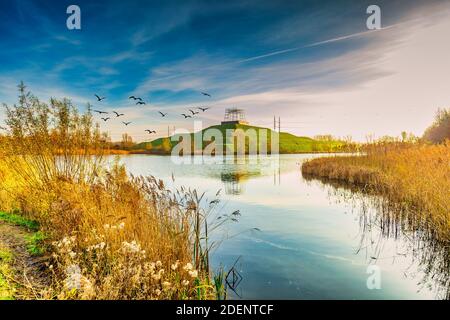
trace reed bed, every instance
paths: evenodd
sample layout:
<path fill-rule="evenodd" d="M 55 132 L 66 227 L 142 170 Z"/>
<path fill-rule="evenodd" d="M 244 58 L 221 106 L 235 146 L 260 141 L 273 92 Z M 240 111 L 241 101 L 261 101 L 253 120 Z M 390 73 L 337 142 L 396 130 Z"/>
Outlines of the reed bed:
<path fill-rule="evenodd" d="M 448 142 L 438 145 L 433 145 L 417 143 L 385 143 L 373 144 L 366 146 L 364 155 L 313 159 L 303 164 L 302 172 L 305 177 L 316 178 L 358 186 L 367 192 L 381 195 L 402 210 L 392 210 L 391 213 L 404 220 L 408 220 L 413 229 L 420 229 L 439 241 L 450 243 L 450 143 Z"/>
<path fill-rule="evenodd" d="M 21 85 L 19 103 L 13 106 L 6 106 L 8 134 L 0 137 L 0 210 L 5 212 L 16 211 L 25 217 L 38 223 L 45 239 L 42 246 L 46 268 L 45 272 L 51 284 L 37 294 L 42 299 L 213 299 L 225 296 L 223 285 L 212 280 L 222 278 L 211 273 L 209 262 L 209 253 L 214 243 L 208 243 L 208 233 L 215 227 L 207 224 L 219 202 L 218 196 L 208 202 L 194 190 L 184 189 L 169 192 L 163 182 L 153 177 L 134 177 L 127 174 L 125 168 L 117 163 L 108 167 L 103 160 L 103 154 L 107 152 L 98 128 L 93 122 L 89 111 L 81 116 L 68 100 L 51 100 L 49 104 L 42 103 Z M 214 226 L 227 222 L 227 217 Z"/>

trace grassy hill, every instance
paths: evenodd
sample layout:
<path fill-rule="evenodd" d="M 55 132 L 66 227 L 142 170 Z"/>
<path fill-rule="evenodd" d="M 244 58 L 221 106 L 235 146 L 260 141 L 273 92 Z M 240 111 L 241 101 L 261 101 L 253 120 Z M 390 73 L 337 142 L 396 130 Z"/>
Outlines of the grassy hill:
<path fill-rule="evenodd" d="M 317 140 L 307 137 L 296 136 L 292 134 L 284 132 L 279 133 L 279 153 L 299 153 L 322 152 L 337 152 L 342 151 L 345 146 L 345 142 L 336 140 L 328 141 Z M 134 145 L 131 151 L 134 153 L 168 154 L 169 154 L 177 143 L 179 137 L 190 139 L 193 152 L 194 133 L 178 134 L 176 141 L 172 141 L 172 137 L 159 138 L 149 142 L 144 142 Z M 265 130 L 267 135 L 267 149 L 269 153 L 271 149 L 271 135 L 277 133 L 270 129 L 248 125 L 236 124 L 229 124 L 225 125 L 215 125 L 202 130 L 202 136 L 207 130 L 214 129 L 221 131 L 223 137 L 225 137 L 227 130 L 235 130 L 240 129 L 249 134 L 249 130 L 253 130 L 259 138 L 261 130 Z M 210 142 L 205 140 L 202 147 L 205 148 Z M 248 151 L 248 139 L 246 139 L 246 154 Z M 224 151 L 226 142 L 224 140 Z"/>

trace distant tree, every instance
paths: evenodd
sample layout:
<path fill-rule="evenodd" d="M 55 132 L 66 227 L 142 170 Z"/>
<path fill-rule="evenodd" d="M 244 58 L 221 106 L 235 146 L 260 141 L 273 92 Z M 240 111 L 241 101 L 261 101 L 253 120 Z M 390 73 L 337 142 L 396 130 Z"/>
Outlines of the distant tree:
<path fill-rule="evenodd" d="M 450 109 L 438 109 L 436 114 L 434 123 L 424 132 L 423 138 L 434 143 L 443 143 L 446 139 L 450 139 Z"/>
<path fill-rule="evenodd" d="M 110 146 L 112 144 L 111 139 L 111 138 L 107 132 L 102 132 L 101 135 L 101 141 L 102 141 L 108 145 Z"/>
<path fill-rule="evenodd" d="M 408 135 L 406 131 L 402 131 L 401 134 L 402 138 L 402 142 L 406 142 L 408 137 Z"/>
<path fill-rule="evenodd" d="M 133 145 L 133 140 L 131 136 L 126 133 L 125 133 L 122 135 L 121 148 L 126 149 L 128 149 L 132 147 Z"/>

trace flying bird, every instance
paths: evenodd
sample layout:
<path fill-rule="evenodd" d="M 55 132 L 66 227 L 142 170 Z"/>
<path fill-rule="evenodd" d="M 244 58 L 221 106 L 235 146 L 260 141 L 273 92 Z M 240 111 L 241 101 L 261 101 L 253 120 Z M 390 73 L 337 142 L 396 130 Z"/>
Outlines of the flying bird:
<path fill-rule="evenodd" d="M 133 122 L 121 122 L 126 126 L 127 126 Z"/>
<path fill-rule="evenodd" d="M 142 98 L 133 96 L 130 96 L 129 99 L 138 100 L 142 101 Z"/>
<path fill-rule="evenodd" d="M 184 119 L 188 118 L 192 118 L 192 116 L 191 115 L 187 115 L 183 113 L 184 114 L 180 114 L 186 118 Z"/>
<path fill-rule="evenodd" d="M 116 114 L 116 117 L 124 116 L 123 112 L 122 114 L 121 114 L 115 111 L 112 112 Z"/>
<path fill-rule="evenodd" d="M 107 118 L 101 118 L 102 120 L 106 122 L 107 121 L 110 119 L 109 117 Z"/>
<path fill-rule="evenodd" d="M 211 108 L 209 107 L 204 107 L 206 108 L 199 107 L 197 108 L 203 112 L 207 111 L 207 110 Z"/>
<path fill-rule="evenodd" d="M 158 111 L 161 116 L 164 117 L 168 114 L 166 113 L 164 113 L 160 111 Z"/>
<path fill-rule="evenodd" d="M 150 134 L 155 133 L 156 135 L 156 131 L 147 129 L 148 130 L 144 130 Z"/>
<path fill-rule="evenodd" d="M 105 97 L 101 97 L 96 94 L 95 95 L 95 96 L 99 102 L 105 99 L 107 98 Z"/>
<path fill-rule="evenodd" d="M 211 98 L 211 95 L 210 94 L 205 92 L 201 92 L 202 95 L 207 96 Z"/>
<path fill-rule="evenodd" d="M 104 114 L 108 114 L 108 112 L 106 112 L 98 110 L 92 110 L 95 112 L 101 114 L 99 115 Z"/>
<path fill-rule="evenodd" d="M 140 101 L 135 104 L 137 105 L 145 105 L 146 103 L 142 101 Z"/>
<path fill-rule="evenodd" d="M 195 115 L 199 113 L 200 112 L 196 112 L 190 109 L 188 110 L 193 114 L 191 115 Z"/>

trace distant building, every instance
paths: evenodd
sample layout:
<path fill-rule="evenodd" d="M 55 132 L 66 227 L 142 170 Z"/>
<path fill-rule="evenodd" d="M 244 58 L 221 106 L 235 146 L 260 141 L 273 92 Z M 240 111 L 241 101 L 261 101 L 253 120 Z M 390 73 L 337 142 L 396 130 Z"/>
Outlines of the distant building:
<path fill-rule="evenodd" d="M 243 109 L 231 108 L 229 108 L 225 110 L 224 122 L 223 120 L 221 123 L 222 125 L 233 124 L 242 124 L 246 125 L 250 124 L 246 121 L 245 117 L 245 113 Z"/>

